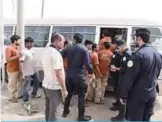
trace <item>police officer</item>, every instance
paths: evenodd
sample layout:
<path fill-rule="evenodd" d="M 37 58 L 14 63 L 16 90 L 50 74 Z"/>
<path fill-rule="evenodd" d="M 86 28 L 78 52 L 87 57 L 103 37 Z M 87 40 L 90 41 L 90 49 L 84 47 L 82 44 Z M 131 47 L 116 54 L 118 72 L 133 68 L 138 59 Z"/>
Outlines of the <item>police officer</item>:
<path fill-rule="evenodd" d="M 158 76 L 159 76 L 162 65 L 162 60 L 159 53 L 152 47 L 148 44 L 150 40 L 150 31 L 146 29 L 140 28 L 141 29 L 137 29 L 135 35 L 134 34 L 136 44 L 138 44 L 139 48 L 136 52 L 132 55 L 127 63 L 127 70 L 123 79 L 124 79 L 121 88 L 120 96 L 124 99 L 127 99 L 128 109 L 128 120 L 133 121 L 149 121 L 153 112 L 153 110 L 156 98 L 156 89 Z"/>
<path fill-rule="evenodd" d="M 119 98 L 118 100 L 117 90 L 119 74 L 119 71 L 113 71 L 113 72 L 110 70 L 111 71 L 110 76 L 110 80 L 109 78 L 110 82 L 108 83 L 112 83 L 113 86 L 116 99 L 116 102 L 113 103 L 113 107 L 109 108 L 112 110 L 118 110 L 118 106 L 120 103 Z M 119 67 L 120 67 L 120 63 L 122 56 L 118 51 L 119 50 L 115 50 L 110 64 L 110 68 L 114 66 Z M 117 48 L 117 44 L 115 44 L 119 41 L 117 40 L 113 40 L 112 45 L 113 43 L 114 48 Z"/>
<path fill-rule="evenodd" d="M 117 99 L 119 100 L 118 104 L 119 102 L 118 108 L 119 106 L 119 113 L 116 117 L 112 117 L 111 120 L 114 121 L 118 121 L 125 120 L 126 106 L 126 101 L 123 101 L 122 98 L 121 100 L 119 95 L 120 91 L 120 85 L 121 85 L 123 81 L 123 77 L 126 71 L 127 67 L 127 62 L 129 59 L 132 53 L 133 52 L 129 49 L 128 49 L 126 44 L 125 41 L 120 40 L 119 42 L 118 40 L 117 46 L 119 47 L 117 47 L 120 54 L 122 54 L 122 58 L 120 62 L 120 67 L 114 67 L 116 66 L 111 67 L 112 69 L 112 71 L 119 71 L 119 77 L 118 81 L 119 79 L 117 86 L 117 96 L 118 98 Z"/>
<path fill-rule="evenodd" d="M 89 75 L 89 78 L 91 78 L 93 73 L 92 64 L 91 66 L 90 56 L 88 51 L 86 47 L 82 44 L 83 38 L 84 37 L 80 34 L 75 34 L 74 37 L 75 44 L 73 46 L 66 48 L 62 54 L 64 58 L 67 58 L 68 66 L 67 64 L 66 77 L 66 84 L 68 92 L 68 96 L 65 98 L 65 102 L 64 107 L 63 117 L 66 117 L 70 112 L 69 107 L 71 98 L 72 98 L 74 92 L 77 92 L 78 96 L 78 120 L 81 121 L 89 121 L 91 118 L 91 116 L 86 116 L 84 115 L 85 109 L 85 99 L 84 88 L 85 84 L 84 75 L 84 65 L 88 71 Z"/>

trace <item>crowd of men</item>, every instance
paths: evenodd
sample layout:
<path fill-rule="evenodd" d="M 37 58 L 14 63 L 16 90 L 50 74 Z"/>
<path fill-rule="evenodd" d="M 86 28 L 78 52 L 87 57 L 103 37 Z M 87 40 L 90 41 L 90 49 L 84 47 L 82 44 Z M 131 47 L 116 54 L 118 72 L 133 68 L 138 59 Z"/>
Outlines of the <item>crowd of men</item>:
<path fill-rule="evenodd" d="M 133 52 L 128 48 L 125 41 L 118 39 L 112 39 L 107 33 L 103 33 L 103 37 L 99 42 L 99 47 L 91 40 L 84 41 L 84 37 L 80 34 L 75 34 L 73 38 L 73 44 L 68 46 L 68 41 L 65 41 L 64 36 L 58 33 L 52 33 L 50 45 L 45 48 L 42 57 L 42 63 L 44 74 L 43 84 L 42 84 L 45 96 L 46 103 L 45 108 L 45 117 L 46 121 L 61 120 L 60 111 L 62 107 L 62 103 L 64 103 L 64 109 L 62 115 L 63 117 L 67 117 L 70 112 L 70 102 L 73 95 L 78 95 L 78 116 L 77 120 L 82 121 L 87 121 L 91 120 L 91 116 L 85 115 L 85 105 L 90 102 L 93 102 L 97 104 L 104 104 L 105 89 L 110 80 L 113 84 L 116 100 L 116 101 L 110 109 L 115 111 L 119 111 L 119 113 L 116 117 L 112 117 L 111 120 L 115 121 L 120 120 L 143 121 L 149 121 L 153 112 L 156 96 L 157 79 L 160 73 L 162 66 L 162 57 L 154 48 L 149 45 L 150 37 L 150 31 L 146 29 L 137 29 L 135 35 L 133 35 L 134 41 L 139 48 Z M 33 91 L 31 96 L 38 98 L 41 96 L 37 94 L 38 84 L 39 84 L 36 78 L 36 67 L 34 57 L 32 50 L 34 40 L 30 37 L 25 38 L 25 48 L 20 51 L 18 50 L 20 37 L 14 34 L 11 38 L 11 46 L 8 46 L 6 50 L 7 71 L 9 77 L 8 90 L 11 96 L 10 99 L 11 102 L 17 102 L 19 98 L 23 97 L 24 105 L 25 108 L 30 108 L 29 95 L 29 89 L 32 78 L 34 80 Z"/>

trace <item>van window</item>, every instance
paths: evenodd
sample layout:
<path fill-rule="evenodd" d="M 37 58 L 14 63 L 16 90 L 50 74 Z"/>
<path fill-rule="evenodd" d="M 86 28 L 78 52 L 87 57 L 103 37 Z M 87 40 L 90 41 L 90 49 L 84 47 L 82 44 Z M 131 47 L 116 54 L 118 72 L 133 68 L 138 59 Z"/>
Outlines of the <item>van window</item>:
<path fill-rule="evenodd" d="M 10 43 L 10 37 L 12 36 L 13 30 L 13 26 L 4 26 L 4 45 L 9 45 Z"/>
<path fill-rule="evenodd" d="M 68 40 L 72 40 L 75 33 L 79 33 L 83 35 L 84 36 L 84 40 L 88 39 L 93 41 L 95 40 L 96 28 L 95 26 L 54 26 L 53 28 L 53 32 L 57 32 L 63 34 L 61 35 L 65 35 L 63 36 Z"/>
<path fill-rule="evenodd" d="M 34 46 L 37 47 L 45 47 L 48 42 L 49 36 L 50 26 L 25 26 L 25 38 L 28 37 L 32 37 L 34 40 Z"/>

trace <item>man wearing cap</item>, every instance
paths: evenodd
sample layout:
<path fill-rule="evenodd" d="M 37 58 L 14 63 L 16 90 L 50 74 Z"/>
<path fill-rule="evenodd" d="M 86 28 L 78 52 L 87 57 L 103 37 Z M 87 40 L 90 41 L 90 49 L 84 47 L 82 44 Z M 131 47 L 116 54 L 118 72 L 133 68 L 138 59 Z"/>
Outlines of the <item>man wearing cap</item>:
<path fill-rule="evenodd" d="M 149 121 L 151 117 L 152 116 L 156 98 L 156 92 L 157 80 L 161 70 L 162 66 L 162 60 L 159 53 L 151 46 L 149 45 L 150 37 L 150 33 L 149 29 L 141 28 L 136 30 L 136 32 L 134 36 L 134 40 L 139 47 L 139 48 L 130 58 L 127 63 L 127 69 L 125 74 L 123 78 L 123 83 L 122 81 L 121 88 L 120 97 L 127 100 L 128 108 L 128 120 L 131 121 Z"/>
<path fill-rule="evenodd" d="M 125 119 L 126 107 L 126 101 L 121 100 L 119 96 L 120 90 L 120 85 L 121 85 L 123 81 L 123 77 L 126 71 L 127 67 L 127 63 L 132 53 L 131 50 L 128 49 L 126 44 L 125 41 L 119 40 L 121 41 L 119 41 L 116 43 L 118 47 L 117 46 L 118 51 L 122 56 L 122 58 L 120 62 L 120 66 L 118 67 L 112 65 L 111 67 L 111 71 L 114 72 L 118 71 L 119 73 L 119 77 L 118 81 L 119 79 L 117 86 L 116 85 L 117 89 L 117 99 L 118 103 L 117 108 L 119 109 L 119 113 L 116 117 L 112 117 L 111 120 L 114 121 L 121 121 Z"/>
<path fill-rule="evenodd" d="M 69 108 L 70 104 L 70 101 L 72 97 L 74 92 L 77 92 L 78 96 L 78 120 L 81 121 L 87 121 L 91 120 L 91 116 L 87 116 L 83 113 L 85 113 L 85 99 L 84 88 L 85 86 L 84 73 L 85 66 L 88 71 L 89 76 L 88 74 L 89 79 L 91 79 L 93 72 L 92 66 L 91 64 L 89 52 L 87 48 L 82 44 L 83 40 L 83 36 L 80 34 L 75 34 L 74 37 L 75 44 L 72 46 L 65 49 L 62 53 L 63 58 L 67 58 L 68 66 L 67 64 L 66 75 L 66 86 L 68 91 L 68 95 L 65 100 L 63 115 L 63 117 L 66 117 L 70 112 Z"/>
<path fill-rule="evenodd" d="M 119 71 L 113 71 L 113 72 L 110 70 L 110 77 L 109 82 L 113 84 L 112 85 L 114 90 L 116 101 L 113 103 L 113 107 L 109 108 L 112 110 L 118 110 L 118 106 L 120 103 L 119 99 L 118 98 L 117 89 L 119 78 Z M 110 65 L 110 68 L 111 70 L 111 67 L 116 66 L 116 67 L 120 67 L 120 63 L 122 56 L 122 54 L 118 52 L 120 51 L 118 50 L 117 49 L 117 44 L 119 40 L 113 40 L 112 43 L 112 45 L 114 45 L 115 50 L 113 55 L 112 58 Z"/>

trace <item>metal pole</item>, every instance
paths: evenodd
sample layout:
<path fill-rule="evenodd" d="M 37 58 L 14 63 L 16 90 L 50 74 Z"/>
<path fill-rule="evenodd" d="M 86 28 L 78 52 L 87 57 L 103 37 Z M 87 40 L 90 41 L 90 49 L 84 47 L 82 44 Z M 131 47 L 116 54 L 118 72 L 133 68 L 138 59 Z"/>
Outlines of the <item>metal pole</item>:
<path fill-rule="evenodd" d="M 42 5 L 41 14 L 41 18 L 43 18 L 44 14 L 44 0 L 42 0 Z"/>
<path fill-rule="evenodd" d="M 4 49 L 4 30 L 3 15 L 3 2 L 4 1 L 0 0 L 0 41 L 1 55 L 1 60 L 0 58 L 1 61 L 1 65 L 0 63 L 2 70 L 2 71 L 0 75 L 1 76 L 2 74 L 2 81 L 1 84 L 2 82 L 1 87 L 2 89 L 5 85 L 5 67 L 4 66 L 5 62 L 4 57 L 5 59 L 4 54 L 5 54 Z"/>
<path fill-rule="evenodd" d="M 25 35 L 24 28 L 25 30 L 24 25 L 24 0 L 18 0 L 17 3 L 17 36 L 18 34 L 21 38 L 21 42 L 20 49 L 24 48 L 24 40 L 25 36 L 24 38 Z"/>

